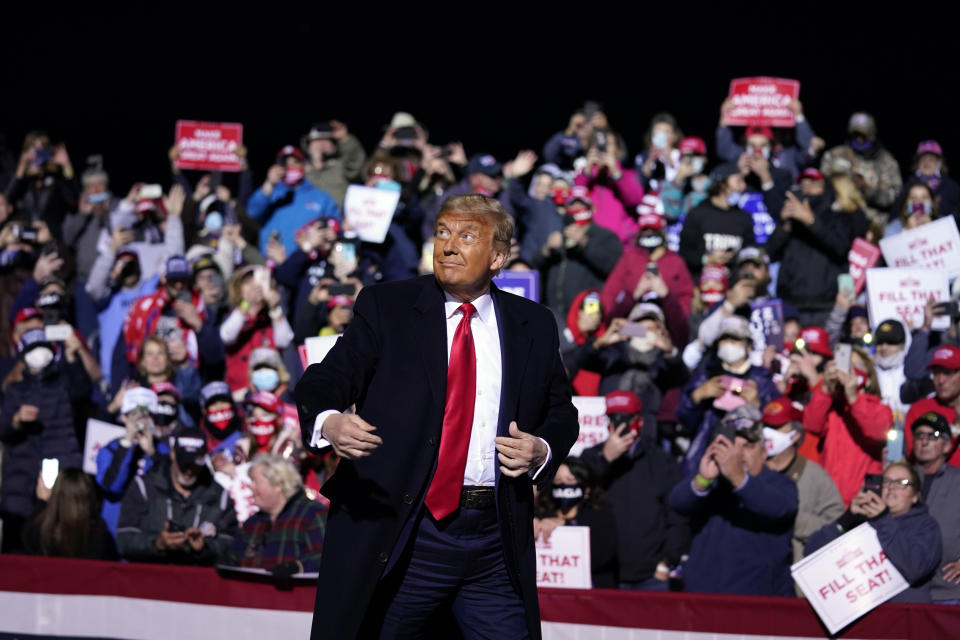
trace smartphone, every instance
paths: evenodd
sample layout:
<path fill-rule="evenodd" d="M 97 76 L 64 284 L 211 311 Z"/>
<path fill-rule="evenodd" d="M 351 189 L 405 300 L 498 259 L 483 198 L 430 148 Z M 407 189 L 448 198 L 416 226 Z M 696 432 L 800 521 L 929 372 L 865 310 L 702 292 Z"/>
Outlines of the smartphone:
<path fill-rule="evenodd" d="M 59 460 L 55 458 L 45 458 L 42 460 L 41 473 L 42 482 L 47 489 L 52 489 L 55 483 L 59 473 Z"/>
<path fill-rule="evenodd" d="M 851 371 L 851 358 L 852 348 L 850 344 L 842 343 L 838 343 L 834 348 L 834 362 L 837 369 L 845 371 Z"/>
<path fill-rule="evenodd" d="M 262 290 L 265 291 L 270 288 L 270 276 L 269 269 L 265 267 L 255 267 L 253 278 L 254 282 L 260 285 Z"/>
<path fill-rule="evenodd" d="M 864 486 L 864 490 L 875 493 L 877 496 L 881 495 L 882 487 L 882 474 L 868 474 L 865 475 Z"/>
<path fill-rule="evenodd" d="M 628 322 L 621 326 L 618 332 L 619 335 L 627 337 L 644 337 L 647 332 L 646 326 L 640 322 Z"/>
<path fill-rule="evenodd" d="M 955 317 L 960 315 L 960 309 L 958 309 L 958 302 L 953 300 L 950 301 L 940 302 L 933 306 L 934 314 L 940 316 L 950 316 Z"/>
<path fill-rule="evenodd" d="M 837 276 L 837 283 L 838 291 L 848 291 L 849 295 L 852 299 L 855 286 L 853 276 L 848 273 L 842 273 Z"/>
<path fill-rule="evenodd" d="M 654 262 L 648 262 L 646 266 L 646 272 L 650 273 L 653 275 L 659 275 L 659 269 L 658 265 Z"/>
<path fill-rule="evenodd" d="M 153 200 L 160 199 L 163 194 L 162 187 L 158 184 L 151 184 L 142 186 L 138 195 L 140 199 L 148 199 Z"/>
<path fill-rule="evenodd" d="M 351 296 L 355 295 L 356 291 L 355 285 L 351 284 L 347 284 L 343 285 L 332 285 L 327 288 L 331 296 L 338 295 L 342 295 Z"/>
<path fill-rule="evenodd" d="M 52 324 L 44 326 L 45 338 L 46 340 L 52 342 L 62 342 L 68 339 L 72 334 L 72 328 L 68 325 Z"/>
<path fill-rule="evenodd" d="M 172 520 L 167 520 L 168 528 L 169 532 L 182 532 L 186 530 L 186 527 Z"/>
<path fill-rule="evenodd" d="M 344 260 L 351 261 L 356 261 L 356 245 L 350 241 L 345 243 L 338 243 L 336 250 L 340 251 Z"/>
<path fill-rule="evenodd" d="M 736 433 L 736 427 L 734 423 L 721 421 L 718 425 L 715 431 L 714 440 L 716 440 L 718 436 L 722 435 L 728 439 L 731 443 L 735 443 Z"/>
<path fill-rule="evenodd" d="M 897 462 L 904 458 L 904 434 L 902 424 L 899 425 L 895 424 L 887 433 L 886 456 L 886 461 L 891 462 Z"/>

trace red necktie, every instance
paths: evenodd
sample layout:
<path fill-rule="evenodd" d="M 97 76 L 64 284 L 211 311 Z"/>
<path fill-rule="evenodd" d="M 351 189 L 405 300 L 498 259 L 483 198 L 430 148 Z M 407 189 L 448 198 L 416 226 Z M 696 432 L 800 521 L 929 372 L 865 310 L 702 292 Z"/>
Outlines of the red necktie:
<path fill-rule="evenodd" d="M 464 303 L 459 308 L 463 315 L 454 335 L 449 361 L 444 415 L 437 468 L 426 496 L 425 504 L 435 519 L 440 520 L 456 510 L 459 506 L 467 455 L 472 429 L 476 396 L 476 359 L 469 318 L 477 311 L 471 303 Z"/>

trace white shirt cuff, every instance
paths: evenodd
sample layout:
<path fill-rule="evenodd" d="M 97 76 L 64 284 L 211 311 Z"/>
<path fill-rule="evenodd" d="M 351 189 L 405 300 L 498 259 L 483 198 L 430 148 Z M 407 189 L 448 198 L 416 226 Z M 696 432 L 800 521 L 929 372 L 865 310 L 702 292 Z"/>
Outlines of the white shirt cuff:
<path fill-rule="evenodd" d="M 318 449 L 330 446 L 330 443 L 322 437 L 322 426 L 326 419 L 332 415 L 339 414 L 341 412 L 334 410 L 327 410 L 319 414 L 315 420 L 314 426 L 309 445 L 310 446 Z"/>
<path fill-rule="evenodd" d="M 531 475 L 531 479 L 535 480 L 549 463 L 552 457 L 552 451 L 548 442 L 542 438 L 538 438 L 547 446 L 548 452 L 545 461 L 537 471 Z"/>

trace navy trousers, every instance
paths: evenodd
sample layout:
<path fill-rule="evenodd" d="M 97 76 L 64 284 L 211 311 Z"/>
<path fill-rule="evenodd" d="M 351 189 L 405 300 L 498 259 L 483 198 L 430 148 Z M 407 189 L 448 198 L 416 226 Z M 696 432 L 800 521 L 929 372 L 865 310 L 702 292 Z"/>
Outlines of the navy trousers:
<path fill-rule="evenodd" d="M 405 556 L 383 581 L 380 597 L 386 597 L 382 626 L 379 635 L 380 639 L 450 637 L 451 616 L 465 639 L 520 639 L 528 637 L 522 600 L 510 582 L 505 565 L 500 530 L 495 507 L 485 509 L 460 509 L 440 522 L 435 521 L 425 510 L 415 528 Z"/>

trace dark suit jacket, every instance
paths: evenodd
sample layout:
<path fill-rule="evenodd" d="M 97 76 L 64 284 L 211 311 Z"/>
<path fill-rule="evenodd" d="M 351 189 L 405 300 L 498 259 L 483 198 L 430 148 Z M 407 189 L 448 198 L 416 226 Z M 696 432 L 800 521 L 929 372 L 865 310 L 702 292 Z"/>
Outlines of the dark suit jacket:
<path fill-rule="evenodd" d="M 353 461 L 343 460 L 322 491 L 332 502 L 321 565 L 312 637 L 348 638 L 356 636 L 382 573 L 401 545 L 396 544 L 421 505 L 437 460 L 445 400 L 447 357 L 444 293 L 432 275 L 364 288 L 356 301 L 352 323 L 321 364 L 310 365 L 294 391 L 305 443 L 309 442 L 317 414 L 328 409 L 344 410 L 355 402 L 358 414 L 377 429 L 384 442 L 370 456 Z M 500 333 L 503 372 L 497 435 L 507 435 L 509 422 L 548 441 L 552 451 L 551 463 L 536 480 L 548 482 L 576 439 L 579 428 L 560 354 L 555 320 L 547 308 L 490 286 Z M 497 467 L 497 502 L 507 569 L 514 586 L 523 596 L 531 638 L 540 638 L 532 527 L 533 499 L 530 479 L 502 477 Z"/>

